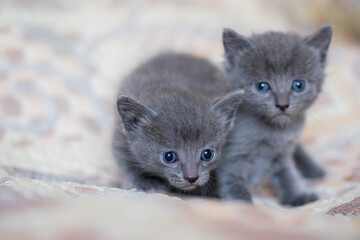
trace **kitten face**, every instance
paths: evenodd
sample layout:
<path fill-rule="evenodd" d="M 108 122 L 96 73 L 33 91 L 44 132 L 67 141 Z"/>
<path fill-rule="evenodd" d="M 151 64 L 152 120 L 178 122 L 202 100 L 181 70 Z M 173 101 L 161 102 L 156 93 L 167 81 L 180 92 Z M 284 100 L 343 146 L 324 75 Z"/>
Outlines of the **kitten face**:
<path fill-rule="evenodd" d="M 189 96 L 174 97 L 172 94 L 166 94 L 159 99 L 161 103 L 157 109 L 150 109 L 132 99 L 125 97 L 120 97 L 118 101 L 118 108 L 124 127 L 124 132 L 128 137 L 129 144 L 132 152 L 138 161 L 136 164 L 146 174 L 161 178 L 173 187 L 182 191 L 190 191 L 207 183 L 210 176 L 210 171 L 216 168 L 221 154 L 221 147 L 224 143 L 227 133 L 231 128 L 237 106 L 241 102 L 243 91 L 239 91 L 229 94 L 213 103 L 200 99 L 196 101 L 189 102 Z"/>
<path fill-rule="evenodd" d="M 303 38 L 297 35 L 272 32 L 254 36 L 248 39 L 229 29 L 225 29 L 223 37 L 226 55 L 226 66 L 231 85 L 236 88 L 241 88 L 245 90 L 244 100 L 248 109 L 267 122 L 274 125 L 283 126 L 290 124 L 293 121 L 302 117 L 304 113 L 317 97 L 322 85 L 324 76 L 324 69 L 327 51 L 331 39 L 332 31 L 331 26 L 325 26 L 313 35 L 306 38 Z"/>

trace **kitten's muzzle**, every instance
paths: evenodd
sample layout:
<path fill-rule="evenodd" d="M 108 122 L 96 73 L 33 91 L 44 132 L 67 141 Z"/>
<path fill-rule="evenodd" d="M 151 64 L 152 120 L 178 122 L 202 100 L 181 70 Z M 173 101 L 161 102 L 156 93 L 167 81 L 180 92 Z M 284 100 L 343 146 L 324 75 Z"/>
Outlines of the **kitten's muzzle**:
<path fill-rule="evenodd" d="M 183 176 L 184 180 L 185 180 L 191 184 L 195 183 L 199 178 L 199 165 L 196 163 L 192 163 L 186 162 L 182 164 L 182 168 Z"/>
<path fill-rule="evenodd" d="M 277 93 L 275 97 L 276 102 L 275 105 L 278 108 L 283 112 L 289 107 L 289 99 L 286 93 L 282 92 L 281 93 Z"/>
<path fill-rule="evenodd" d="M 283 104 L 279 105 L 281 104 L 276 104 L 277 109 L 278 108 L 283 112 L 287 111 L 286 110 L 289 106 L 289 104 Z"/>
<path fill-rule="evenodd" d="M 192 184 L 193 183 L 195 183 L 199 178 L 199 176 L 194 176 L 196 177 L 184 177 L 184 179 L 185 179 Z"/>

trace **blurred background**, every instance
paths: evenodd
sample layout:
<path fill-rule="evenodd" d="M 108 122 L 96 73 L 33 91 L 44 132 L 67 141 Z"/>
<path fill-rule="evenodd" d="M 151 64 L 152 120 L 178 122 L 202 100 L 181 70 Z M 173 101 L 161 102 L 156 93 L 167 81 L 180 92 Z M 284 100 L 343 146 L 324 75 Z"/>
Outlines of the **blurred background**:
<path fill-rule="evenodd" d="M 285 214 L 283 209 L 262 212 L 252 209 L 225 209 L 225 203 L 196 202 L 192 207 L 185 205 L 181 209 L 179 202 L 163 204 L 160 200 L 150 203 L 132 201 L 117 197 L 132 193 L 98 186 L 128 186 L 113 159 L 110 147 L 113 122 L 116 117 L 115 110 L 116 91 L 122 78 L 140 63 L 160 52 L 168 51 L 185 52 L 203 57 L 222 68 L 223 50 L 221 39 L 223 27 L 229 27 L 244 35 L 269 31 L 289 31 L 308 36 L 325 24 L 331 23 L 334 28 L 334 37 L 330 47 L 326 82 L 321 96 L 309 112 L 307 126 L 301 140 L 314 158 L 326 167 L 328 174 L 325 179 L 306 183 L 324 198 L 334 196 L 334 200 L 325 199 L 322 204 L 306 208 L 316 212 L 326 212 L 331 204 L 352 200 L 355 195 L 339 195 L 359 185 L 360 177 L 360 0 L 315 0 L 311 1 L 261 0 L 246 1 L 234 0 L 10 0 L 0 0 L 0 235 L 4 239 L 51 239 L 50 229 L 56 229 L 57 239 L 106 239 L 103 234 L 117 233 L 124 237 L 135 232 L 142 235 L 135 239 L 160 239 L 170 232 L 172 239 L 180 238 L 187 231 L 199 236 L 209 235 L 206 239 L 216 238 L 212 231 L 218 231 L 227 236 L 235 236 L 245 230 L 257 240 L 262 236 L 289 239 L 296 235 L 287 234 L 292 229 L 296 234 L 307 226 L 310 232 L 318 229 L 321 234 L 328 234 L 324 239 L 345 239 L 345 235 L 354 230 L 338 231 L 340 225 Z M 75 203 L 63 203 L 61 199 L 81 195 L 99 195 L 103 197 L 115 198 L 116 202 L 104 203 L 104 199 L 93 201 L 88 199 Z M 276 205 L 273 193 L 260 190 L 259 194 Z M 158 225 L 157 233 L 137 231 Z M 285 235 L 273 234 L 275 231 L 285 231 Z M 302 235 L 298 239 L 312 239 L 307 235 Z M 353 207 L 349 209 L 350 215 L 356 213 Z M 260 228 L 264 230 L 261 236 L 257 232 Z M 108 228 L 116 231 L 101 231 Z M 141 194 L 135 198 L 144 199 Z M 219 222 L 219 215 L 224 218 Z M 125 227 L 132 224 L 133 228 Z M 91 185 L 76 185 L 82 183 Z M 141 216 L 140 221 L 135 216 Z"/>

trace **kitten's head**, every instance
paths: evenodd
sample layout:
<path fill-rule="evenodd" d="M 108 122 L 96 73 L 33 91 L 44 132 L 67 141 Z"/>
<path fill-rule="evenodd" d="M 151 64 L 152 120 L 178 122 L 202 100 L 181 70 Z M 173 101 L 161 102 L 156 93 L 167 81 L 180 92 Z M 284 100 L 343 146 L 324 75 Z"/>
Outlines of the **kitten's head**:
<path fill-rule="evenodd" d="M 247 108 L 257 116 L 270 124 L 280 126 L 285 126 L 289 124 L 293 121 L 304 116 L 304 113 L 317 97 L 321 89 L 323 82 L 328 48 L 332 37 L 332 29 L 331 25 L 326 25 L 321 28 L 314 34 L 305 38 L 295 34 L 271 32 L 247 38 L 230 29 L 224 29 L 223 36 L 223 42 L 225 49 L 225 64 L 231 86 L 235 88 L 241 88 L 245 90 L 244 101 Z"/>
<path fill-rule="evenodd" d="M 117 103 L 117 107 L 122 121 L 123 132 L 127 137 L 131 151 L 135 155 L 137 167 L 141 168 L 143 173 L 153 176 L 159 177 L 175 188 L 182 191 L 190 191 L 207 183 L 210 177 L 210 171 L 216 168 L 221 154 L 221 148 L 225 141 L 227 134 L 232 127 L 237 107 L 242 102 L 243 90 L 238 90 L 212 102 L 207 99 L 195 98 L 185 93 L 180 94 L 171 92 L 165 93 L 158 98 L 157 109 L 152 109 L 128 97 L 120 96 Z"/>

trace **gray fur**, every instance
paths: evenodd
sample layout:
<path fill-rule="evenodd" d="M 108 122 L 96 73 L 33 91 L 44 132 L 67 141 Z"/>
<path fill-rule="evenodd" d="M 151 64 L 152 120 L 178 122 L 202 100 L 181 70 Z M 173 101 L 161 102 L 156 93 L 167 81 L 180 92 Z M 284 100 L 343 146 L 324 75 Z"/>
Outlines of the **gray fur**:
<path fill-rule="evenodd" d="M 310 179 L 316 179 L 324 177 L 326 173 L 322 167 L 313 160 L 303 148 L 300 144 L 298 144 L 295 149 L 293 156 L 297 169 L 298 169 L 303 177 Z"/>
<path fill-rule="evenodd" d="M 328 25 L 323 27 L 313 35 L 305 38 L 295 34 L 274 32 L 269 32 L 247 38 L 240 35 L 230 29 L 224 29 L 223 38 L 226 60 L 225 65 L 230 83 L 232 89 L 245 89 L 244 102 L 239 108 L 235 124 L 224 149 L 223 162 L 218 169 L 218 176 L 220 196 L 225 199 L 243 199 L 251 202 L 251 195 L 249 191 L 259 180 L 264 175 L 268 176 L 276 189 L 281 203 L 287 205 L 298 206 L 317 199 L 316 195 L 305 191 L 301 188 L 297 172 L 292 159 L 296 147 L 295 157 L 301 172 L 316 171 L 310 167 L 319 169 L 297 144 L 304 126 L 305 113 L 317 97 L 323 84 L 327 50 L 331 40 L 332 32 L 332 27 Z M 296 92 L 291 89 L 291 84 L 294 79 L 303 79 L 307 85 L 303 92 Z M 265 93 L 258 92 L 254 86 L 259 82 L 266 82 L 270 84 L 271 90 Z"/>
<path fill-rule="evenodd" d="M 225 76 L 215 67 L 207 61 L 202 59 L 183 54 L 162 54 L 146 62 L 133 71 L 123 82 L 120 91 L 117 106 L 120 117 L 117 122 L 113 140 L 113 149 L 115 157 L 119 164 L 123 168 L 134 187 L 146 191 L 159 191 L 211 196 L 216 196 L 216 182 L 213 170 L 217 167 L 227 135 L 233 124 L 236 110 L 242 99 L 243 91 L 238 90 L 225 95 L 229 91 Z M 179 155 L 179 161 L 171 164 L 165 163 L 162 158 L 164 152 L 173 151 Z M 205 149 L 213 149 L 216 157 L 210 162 L 201 161 L 201 152 Z M 195 183 L 191 183 L 190 179 L 195 179 Z"/>

